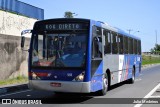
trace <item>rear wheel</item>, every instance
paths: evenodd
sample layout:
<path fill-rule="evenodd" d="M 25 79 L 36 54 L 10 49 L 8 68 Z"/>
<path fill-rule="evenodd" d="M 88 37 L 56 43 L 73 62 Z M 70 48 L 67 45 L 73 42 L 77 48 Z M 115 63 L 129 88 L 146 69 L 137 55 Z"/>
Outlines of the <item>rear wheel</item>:
<path fill-rule="evenodd" d="M 99 94 L 102 95 L 106 95 L 106 94 L 108 90 L 109 85 L 107 84 L 109 83 L 108 80 L 108 75 L 106 73 L 103 78 L 103 89 L 99 91 Z"/>
<path fill-rule="evenodd" d="M 129 81 L 129 83 L 133 84 L 135 81 L 135 69 L 133 67 L 132 72 L 132 77 Z"/>

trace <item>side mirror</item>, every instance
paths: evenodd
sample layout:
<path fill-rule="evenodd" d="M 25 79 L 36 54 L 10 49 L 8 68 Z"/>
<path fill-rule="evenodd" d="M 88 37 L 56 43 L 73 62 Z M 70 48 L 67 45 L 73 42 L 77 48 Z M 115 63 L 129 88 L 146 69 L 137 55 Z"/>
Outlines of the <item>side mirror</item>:
<path fill-rule="evenodd" d="M 28 29 L 29 30 L 23 30 L 21 33 L 21 37 L 23 35 L 32 33 L 32 30 Z"/>
<path fill-rule="evenodd" d="M 28 47 L 25 42 L 26 37 L 30 38 L 31 36 L 32 30 L 23 30 L 21 33 L 21 49 L 24 51 L 28 51 L 27 47 L 28 49 Z"/>
<path fill-rule="evenodd" d="M 25 37 L 23 36 L 21 36 L 21 47 L 23 50 L 25 42 Z"/>

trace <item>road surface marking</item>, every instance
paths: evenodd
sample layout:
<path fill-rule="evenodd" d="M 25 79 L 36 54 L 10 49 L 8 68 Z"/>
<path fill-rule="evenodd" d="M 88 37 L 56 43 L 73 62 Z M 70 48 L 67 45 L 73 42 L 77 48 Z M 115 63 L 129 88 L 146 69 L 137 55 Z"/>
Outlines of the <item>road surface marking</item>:
<path fill-rule="evenodd" d="M 150 98 L 160 98 L 160 96 L 150 96 Z"/>
<path fill-rule="evenodd" d="M 26 91 L 22 91 L 13 93 L 2 95 L 0 95 L 0 97 L 2 97 L 12 95 L 21 93 L 30 91 L 32 90 L 24 90 Z"/>
<path fill-rule="evenodd" d="M 134 80 L 136 81 L 141 81 L 143 79 L 140 78 L 138 79 Z"/>
<path fill-rule="evenodd" d="M 150 98 L 150 97 L 160 86 L 160 82 L 156 87 L 149 92 L 144 98 L 147 98 L 145 99 L 149 98 Z M 137 104 L 133 107 L 140 107 L 144 104 Z"/>

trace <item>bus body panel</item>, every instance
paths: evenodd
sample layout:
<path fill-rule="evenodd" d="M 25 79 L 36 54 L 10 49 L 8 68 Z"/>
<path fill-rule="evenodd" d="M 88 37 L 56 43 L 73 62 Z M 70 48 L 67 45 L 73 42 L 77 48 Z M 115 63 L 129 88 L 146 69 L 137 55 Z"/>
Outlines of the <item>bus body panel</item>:
<path fill-rule="evenodd" d="M 86 93 L 95 92 L 102 89 L 103 87 L 103 81 L 104 75 L 108 69 L 110 72 L 111 85 L 113 85 L 123 81 L 131 78 L 132 76 L 132 70 L 135 65 L 135 75 L 138 76 L 140 71 L 141 71 L 141 55 L 127 54 L 104 54 L 104 46 L 102 45 L 102 51 L 103 51 L 101 59 L 92 58 L 92 48 L 93 37 L 92 32 L 93 34 L 92 28 L 93 26 L 97 26 L 101 28 L 102 29 L 106 28 L 105 29 L 118 33 L 120 33 L 124 36 L 133 37 L 130 35 L 125 33 L 119 29 L 117 29 L 108 25 L 103 24 L 103 23 L 87 19 L 67 19 L 61 18 L 63 19 L 53 19 L 44 21 L 40 21 L 36 22 L 34 26 L 36 27 L 36 26 L 45 23 L 43 24 L 56 23 L 72 23 L 76 22 L 81 23 L 89 23 L 88 35 L 87 39 L 86 66 L 84 70 L 71 70 L 65 69 L 61 70 L 51 69 L 46 69 L 46 70 L 38 68 L 36 69 L 32 68 L 32 61 L 31 63 L 32 55 L 32 50 L 29 51 L 29 65 L 28 63 L 29 70 L 29 88 L 39 90 L 43 90 L 59 92 L 69 92 Z M 32 74 L 33 73 L 48 73 L 48 75 L 39 77 L 39 78 L 40 79 L 34 80 L 30 74 Z M 84 79 L 83 81 L 74 81 L 74 77 L 75 78 L 83 72 L 85 72 Z M 62 87 L 54 87 L 53 88 L 52 83 L 60 83 Z M 31 38 L 30 49 L 32 49 L 33 40 Z M 103 30 L 102 31 L 102 39 L 105 39 L 104 38 L 103 34 Z M 139 40 L 139 38 L 135 38 L 134 35 L 133 38 Z M 104 41 L 102 40 L 102 44 L 103 44 Z"/>
<path fill-rule="evenodd" d="M 91 68 L 91 57 L 92 51 L 91 53 L 92 43 L 92 23 L 93 23 L 91 19 L 90 22 L 89 29 L 88 42 L 87 47 L 88 45 L 87 52 L 87 57 L 86 62 L 87 60 L 86 67 L 86 75 L 84 75 L 84 81 L 87 82 L 91 80 L 91 72 L 90 74 Z"/>
<path fill-rule="evenodd" d="M 141 66 L 142 56 L 140 55 L 136 55 L 136 62 L 135 66 L 136 72 L 135 76 L 138 77 L 140 75 L 141 71 Z"/>
<path fill-rule="evenodd" d="M 57 69 L 53 70 L 44 70 L 32 69 L 32 72 L 36 75 L 38 76 L 39 80 L 45 80 L 43 81 L 47 80 L 62 81 L 74 81 L 75 78 L 83 72 L 86 70 L 55 70 Z M 32 76 L 32 73 L 28 76 L 31 76 L 30 79 Z M 32 80 L 34 80 L 33 77 Z"/>
<path fill-rule="evenodd" d="M 111 76 L 110 75 L 111 79 L 111 85 L 118 83 L 118 77 L 119 63 L 119 59 L 118 61 L 119 55 L 115 55 L 109 54 L 108 55 L 104 55 L 103 61 L 104 63 L 103 62 L 104 66 L 103 71 L 106 72 L 107 70 L 107 68 L 110 72 Z"/>
<path fill-rule="evenodd" d="M 76 93 L 74 92 L 79 93 L 90 93 L 90 82 L 76 82 L 62 81 L 58 81 L 48 80 L 44 81 L 40 80 L 29 80 L 29 88 L 33 90 L 43 90 L 47 91 L 62 92 L 67 92 Z M 52 83 L 60 83 L 61 85 L 61 87 L 54 87 L 53 88 Z"/>
<path fill-rule="evenodd" d="M 109 69 L 111 73 L 111 85 L 113 85 L 120 82 L 130 79 L 132 76 L 132 70 L 135 65 L 135 72 L 136 76 L 138 76 L 140 71 L 140 62 L 141 56 L 135 55 L 116 55 L 108 54 L 110 55 L 105 55 L 103 59 L 104 63 L 104 66 L 103 71 L 107 71 L 105 70 Z"/>
<path fill-rule="evenodd" d="M 102 78 L 103 80 L 103 62 L 100 60 L 92 60 L 92 64 L 91 79 L 91 92 L 94 92 L 102 89 L 103 85 Z"/>
<path fill-rule="evenodd" d="M 90 81 L 91 79 L 90 87 L 91 89 L 90 90 L 91 92 L 95 92 L 102 89 L 103 85 L 102 81 L 103 77 L 103 63 L 102 59 L 96 59 L 92 58 L 92 54 L 93 54 L 92 50 L 93 46 L 92 48 L 93 44 L 92 46 L 93 40 L 93 29 L 92 29 L 95 25 L 100 27 L 101 25 L 102 24 L 96 21 L 92 20 L 90 22 L 90 36 L 89 34 L 90 38 L 89 39 L 90 43 L 89 52 L 90 52 L 89 57 L 90 55 L 90 66 L 87 67 L 90 68 L 90 72 L 89 70 L 90 76 Z"/>

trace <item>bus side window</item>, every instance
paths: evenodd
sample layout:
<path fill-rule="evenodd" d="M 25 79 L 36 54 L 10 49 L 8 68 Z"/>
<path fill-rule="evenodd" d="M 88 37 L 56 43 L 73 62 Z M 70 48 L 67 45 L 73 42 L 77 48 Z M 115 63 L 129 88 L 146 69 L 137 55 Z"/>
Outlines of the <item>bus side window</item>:
<path fill-rule="evenodd" d="M 111 52 L 111 38 L 110 31 L 104 30 L 104 31 L 103 35 L 104 33 L 105 43 L 104 50 L 104 54 L 110 54 Z"/>
<path fill-rule="evenodd" d="M 140 56 L 141 52 L 141 41 L 139 39 L 137 43 L 138 47 L 137 46 L 138 50 L 138 53 Z"/>
<path fill-rule="evenodd" d="M 133 39 L 132 38 L 128 38 L 129 42 L 128 45 L 129 43 L 129 54 L 133 54 Z"/>
<path fill-rule="evenodd" d="M 140 53 L 139 51 L 140 55 L 142 50 L 141 49 L 141 41 L 139 41 L 140 43 L 139 42 L 140 47 L 139 45 L 140 50 L 139 48 Z"/>
<path fill-rule="evenodd" d="M 118 44 L 119 48 L 119 54 L 123 54 L 124 53 L 123 40 L 123 35 L 118 35 L 118 40 L 119 46 Z"/>
<path fill-rule="evenodd" d="M 112 54 L 118 54 L 118 37 L 116 33 L 112 33 Z"/>
<path fill-rule="evenodd" d="M 93 36 L 92 49 L 92 58 L 102 58 L 102 29 L 98 27 L 93 26 Z"/>
<path fill-rule="evenodd" d="M 127 54 L 128 54 L 128 37 L 125 37 L 124 35 L 124 53 Z"/>
<path fill-rule="evenodd" d="M 134 39 L 134 54 L 137 54 L 137 49 L 138 51 L 137 46 L 137 41 L 138 40 Z"/>

